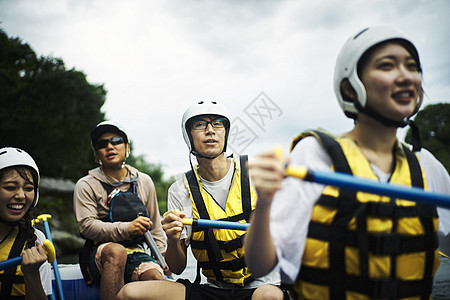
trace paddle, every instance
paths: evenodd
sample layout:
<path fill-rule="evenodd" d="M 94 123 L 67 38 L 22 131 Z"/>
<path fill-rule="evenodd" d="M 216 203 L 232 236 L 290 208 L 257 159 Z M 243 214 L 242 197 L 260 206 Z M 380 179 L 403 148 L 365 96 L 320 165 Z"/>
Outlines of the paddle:
<path fill-rule="evenodd" d="M 0 262 L 0 270 L 4 270 L 10 268 L 10 267 L 14 267 L 21 264 L 22 262 L 22 256 L 19 256 Z M 56 257 L 56 254 L 54 246 L 50 240 L 46 239 L 45 241 L 44 239 L 43 245 L 47 254 L 48 258 L 48 261 L 52 264 Z"/>
<path fill-rule="evenodd" d="M 285 171 L 286 176 L 295 177 L 307 181 L 334 186 L 336 187 L 392 197 L 402 199 L 418 202 L 423 204 L 439 206 L 446 208 L 450 208 L 450 195 L 438 193 L 429 192 L 417 187 L 412 187 L 389 183 L 382 183 L 364 178 L 358 177 L 343 173 L 327 171 L 315 171 L 299 166 L 287 166 Z M 202 219 L 183 219 L 183 224 L 193 226 L 209 228 L 213 228 L 237 230 L 246 230 L 250 223 L 243 223 Z M 274 150 L 281 158 L 281 149 L 277 148 Z"/>
<path fill-rule="evenodd" d="M 164 258 L 159 250 L 155 241 L 148 230 L 144 233 L 144 237 L 147 244 L 152 252 L 156 257 L 157 260 L 159 261 L 160 265 L 165 272 L 168 268 L 168 267 L 164 259 Z M 139 212 L 138 217 L 143 216 L 144 216 L 141 212 L 140 214 Z"/>
<path fill-rule="evenodd" d="M 65 300 L 62 284 L 61 276 L 60 275 L 57 261 L 55 256 L 54 262 L 53 260 L 52 264 L 54 273 L 56 281 L 57 291 L 59 296 L 59 300 Z M 53 243 L 52 241 L 50 229 L 48 222 L 48 221 L 52 216 L 49 214 L 41 214 L 43 215 L 39 215 L 35 221 L 36 222 L 42 221 L 43 222 L 45 234 L 47 239 L 48 239 Z M 52 293 L 51 297 L 52 299 L 55 297 Z"/>
<path fill-rule="evenodd" d="M 226 221 L 213 220 L 205 219 L 190 219 L 184 218 L 183 220 L 183 224 L 192 226 L 210 228 L 224 229 L 239 230 L 243 230 L 243 231 L 247 230 L 250 224 L 251 223 L 245 223 Z"/>
<path fill-rule="evenodd" d="M 428 192 L 420 188 L 414 187 L 409 187 L 396 184 L 386 183 L 382 183 L 375 181 L 338 172 L 314 171 L 301 167 L 288 166 L 286 169 L 286 176 L 296 177 L 301 179 L 307 181 L 335 186 L 344 189 L 348 189 L 381 195 L 423 203 L 424 204 L 433 205 L 450 208 L 450 195 L 446 194 Z"/>
<path fill-rule="evenodd" d="M 160 265 L 165 272 L 168 268 L 168 267 L 160 251 L 159 250 L 155 241 L 148 230 L 144 233 L 144 237 L 153 254 L 155 255 L 160 264 Z"/>

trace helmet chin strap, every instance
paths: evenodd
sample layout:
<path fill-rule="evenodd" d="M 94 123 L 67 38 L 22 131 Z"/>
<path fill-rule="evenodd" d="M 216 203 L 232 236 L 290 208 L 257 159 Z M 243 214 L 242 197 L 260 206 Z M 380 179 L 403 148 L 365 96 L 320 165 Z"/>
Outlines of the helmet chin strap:
<path fill-rule="evenodd" d="M 208 157 L 201 154 L 194 150 L 191 150 L 191 153 L 195 156 L 201 158 L 210 159 L 214 159 L 221 155 L 223 152 L 223 151 L 219 154 L 213 157 Z"/>
<path fill-rule="evenodd" d="M 370 117 L 384 125 L 389 127 L 402 128 L 406 127 L 408 125 L 410 126 L 412 135 L 412 141 L 413 151 L 420 151 L 422 147 L 420 137 L 419 130 L 417 126 L 413 121 L 408 118 L 406 118 L 400 121 L 389 119 L 383 116 L 367 105 L 363 108 L 359 102 L 360 101 L 354 101 L 355 105 L 359 112 L 364 114 Z"/>

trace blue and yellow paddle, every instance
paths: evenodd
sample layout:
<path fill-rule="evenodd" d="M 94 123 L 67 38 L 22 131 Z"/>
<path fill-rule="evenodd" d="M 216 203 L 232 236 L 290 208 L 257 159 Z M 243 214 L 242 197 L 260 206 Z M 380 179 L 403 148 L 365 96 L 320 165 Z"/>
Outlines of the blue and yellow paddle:
<path fill-rule="evenodd" d="M 250 224 L 249 223 L 245 223 L 226 221 L 215 220 L 203 219 L 190 219 L 184 218 L 183 220 L 183 224 L 186 225 L 197 227 L 211 228 L 224 229 L 239 230 L 243 230 L 243 231 L 247 230 Z"/>
<path fill-rule="evenodd" d="M 450 195 L 446 194 L 429 192 L 417 187 L 411 187 L 388 183 L 382 183 L 364 178 L 358 177 L 343 173 L 326 171 L 314 171 L 304 167 L 287 165 L 285 172 L 286 176 L 298 178 L 306 181 L 338 187 L 342 189 L 347 189 L 386 196 L 390 197 L 418 202 L 424 204 L 437 206 L 445 208 L 450 208 Z M 200 219 L 184 219 L 182 224 L 193 226 L 211 228 L 229 229 L 236 230 L 246 230 L 250 224 L 224 221 Z M 274 151 L 281 157 L 281 149 L 277 147 Z"/>
<path fill-rule="evenodd" d="M 56 257 L 56 252 L 54 246 L 50 240 L 46 239 L 43 243 L 44 248 L 48 257 L 48 262 L 53 263 Z M 14 267 L 21 264 L 22 262 L 22 256 L 20 256 L 9 259 L 0 262 L 0 270 L 4 270 L 10 268 L 10 267 Z"/>

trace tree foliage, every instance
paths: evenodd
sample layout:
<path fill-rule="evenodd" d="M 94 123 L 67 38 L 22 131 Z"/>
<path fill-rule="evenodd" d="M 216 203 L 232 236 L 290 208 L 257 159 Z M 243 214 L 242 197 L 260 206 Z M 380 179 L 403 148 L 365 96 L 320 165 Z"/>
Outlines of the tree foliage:
<path fill-rule="evenodd" d="M 136 156 L 132 155 L 127 159 L 127 163 L 135 167 L 141 172 L 148 174 L 152 179 L 155 185 L 160 213 L 162 214 L 167 211 L 167 206 L 168 190 L 171 184 L 175 181 L 173 177 L 168 180 L 164 180 L 164 175 L 161 164 L 154 164 L 146 162 L 146 161 L 143 155 Z"/>
<path fill-rule="evenodd" d="M 68 178 L 75 180 L 85 174 L 86 170 L 94 166 L 92 151 L 90 147 L 89 133 L 92 128 L 105 118 L 101 108 L 105 101 L 106 93 L 103 85 L 94 85 L 87 82 L 85 74 L 74 69 L 66 70 L 63 60 L 50 57 L 38 57 L 28 44 L 24 43 L 18 38 L 9 38 L 4 31 L 0 30 L 0 141 L 2 147 L 7 146 L 19 147 L 30 153 L 37 162 L 43 176 Z"/>
<path fill-rule="evenodd" d="M 450 171 L 450 103 L 439 103 L 435 104 L 429 105 L 419 111 L 414 120 L 414 122 L 418 125 L 422 144 L 422 146 L 431 152 L 444 166 L 449 173 Z M 409 128 L 405 139 L 409 144 L 411 141 L 411 132 Z"/>
<path fill-rule="evenodd" d="M 96 166 L 90 142 L 90 131 L 100 122 L 104 120 L 105 116 L 101 110 L 106 98 L 106 91 L 102 85 L 95 85 L 88 82 L 84 73 L 73 69 L 67 70 L 62 59 L 47 57 L 38 57 L 28 44 L 24 43 L 18 38 L 9 38 L 5 32 L 0 30 L 0 147 L 10 146 L 21 148 L 29 152 L 39 166 L 42 176 L 70 179 L 75 182 Z M 155 184 L 161 212 L 165 211 L 167 207 L 167 189 L 174 180 L 164 181 L 162 166 L 145 162 L 144 156 L 135 156 L 131 155 L 127 162 L 141 171 L 150 175 Z M 51 201 L 55 207 L 65 207 L 56 203 L 60 200 Z M 45 201 L 40 201 L 43 208 L 52 209 L 45 206 Z"/>

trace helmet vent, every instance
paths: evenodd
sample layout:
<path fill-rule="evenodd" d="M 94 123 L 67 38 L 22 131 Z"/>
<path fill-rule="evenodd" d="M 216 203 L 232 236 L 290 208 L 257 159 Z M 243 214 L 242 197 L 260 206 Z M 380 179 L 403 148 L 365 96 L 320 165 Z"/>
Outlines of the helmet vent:
<path fill-rule="evenodd" d="M 0 155 L 2 155 L 8 152 L 6 151 L 2 151 L 1 153 L 0 151 Z"/>
<path fill-rule="evenodd" d="M 368 28 L 363 29 L 362 31 L 355 35 L 354 39 L 356 39 L 363 33 L 368 30 L 370 29 Z"/>

